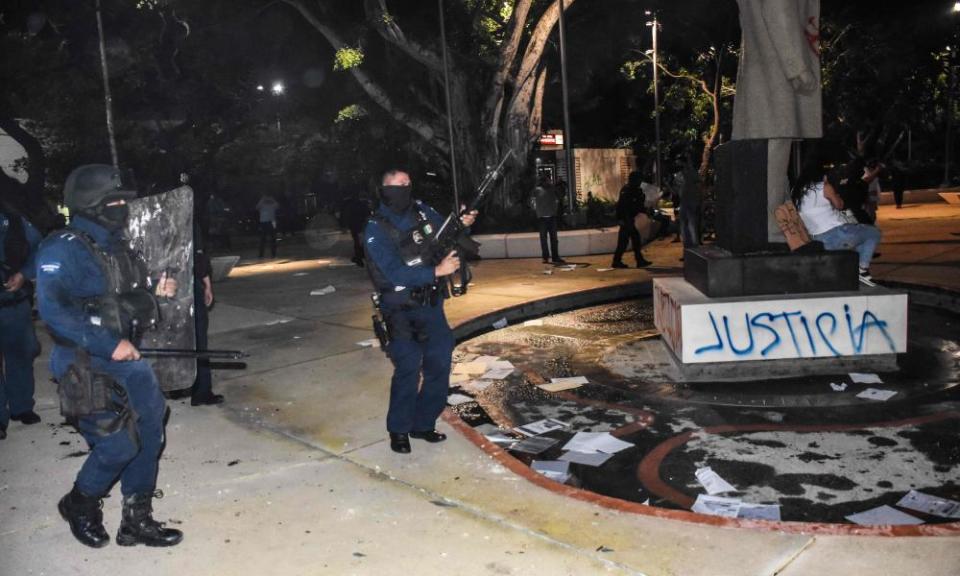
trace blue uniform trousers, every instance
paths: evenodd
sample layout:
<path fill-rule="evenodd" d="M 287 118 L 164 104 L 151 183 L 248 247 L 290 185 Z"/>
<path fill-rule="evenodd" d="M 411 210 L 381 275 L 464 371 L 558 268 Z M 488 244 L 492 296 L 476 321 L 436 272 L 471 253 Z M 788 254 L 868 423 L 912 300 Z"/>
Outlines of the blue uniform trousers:
<path fill-rule="evenodd" d="M 0 427 L 7 427 L 10 414 L 19 414 L 33 410 L 34 405 L 34 375 L 33 362 L 39 350 L 39 344 L 36 338 L 32 316 L 31 300 L 26 299 L 18 303 L 0 308 L 0 380 Z"/>
<path fill-rule="evenodd" d="M 133 412 L 135 435 L 124 429 L 105 436 L 98 434 L 95 418 L 81 418 L 78 427 L 91 449 L 75 481 L 76 487 L 85 494 L 93 496 L 105 496 L 119 477 L 123 496 L 151 493 L 155 490 L 159 459 L 165 442 L 164 429 L 166 403 L 155 375 L 150 365 L 144 360 L 125 362 L 114 362 L 103 358 L 91 356 L 90 363 L 92 370 L 110 375 L 126 392 L 128 405 Z M 74 358 L 74 351 L 57 345 L 51 358 L 52 371 L 59 379 L 65 372 Z"/>
<path fill-rule="evenodd" d="M 429 431 L 434 429 L 436 420 L 446 406 L 454 338 L 446 319 L 442 301 L 436 305 L 420 307 L 409 310 L 387 311 L 388 323 L 392 326 L 405 323 L 413 333 L 405 334 L 391 328 L 391 337 L 395 339 L 389 344 L 387 351 L 394 366 L 387 423 L 387 430 L 392 433 L 407 433 L 413 431 Z"/>

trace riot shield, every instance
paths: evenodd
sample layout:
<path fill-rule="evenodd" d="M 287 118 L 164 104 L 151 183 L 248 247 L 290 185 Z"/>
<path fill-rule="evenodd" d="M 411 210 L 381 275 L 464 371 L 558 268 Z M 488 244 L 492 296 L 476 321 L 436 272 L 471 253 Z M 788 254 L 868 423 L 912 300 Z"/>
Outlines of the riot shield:
<path fill-rule="evenodd" d="M 182 186 L 168 192 L 138 199 L 129 203 L 130 216 L 127 233 L 131 248 L 145 259 L 150 279 L 158 279 L 165 273 L 176 280 L 178 287 L 176 297 L 159 299 L 160 321 L 157 328 L 146 333 L 141 343 L 142 348 L 162 348 L 195 349 L 193 259 L 193 190 L 188 186 Z M 172 391 L 191 387 L 196 377 L 196 360 L 192 358 L 163 358 L 149 358 L 163 391 Z"/>

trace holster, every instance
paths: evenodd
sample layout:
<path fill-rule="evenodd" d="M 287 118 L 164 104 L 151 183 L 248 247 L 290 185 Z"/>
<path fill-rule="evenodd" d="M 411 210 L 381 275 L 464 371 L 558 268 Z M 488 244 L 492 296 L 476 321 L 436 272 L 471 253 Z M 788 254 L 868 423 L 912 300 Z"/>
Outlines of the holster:
<path fill-rule="evenodd" d="M 77 348 L 75 359 L 63 376 L 57 380 L 61 414 L 70 425 L 80 428 L 80 420 L 94 424 L 92 431 L 89 426 L 83 426 L 83 432 L 93 432 L 100 436 L 107 436 L 126 428 L 134 439 L 136 435 L 133 416 L 128 404 L 126 392 L 110 375 L 93 371 L 86 351 Z"/>

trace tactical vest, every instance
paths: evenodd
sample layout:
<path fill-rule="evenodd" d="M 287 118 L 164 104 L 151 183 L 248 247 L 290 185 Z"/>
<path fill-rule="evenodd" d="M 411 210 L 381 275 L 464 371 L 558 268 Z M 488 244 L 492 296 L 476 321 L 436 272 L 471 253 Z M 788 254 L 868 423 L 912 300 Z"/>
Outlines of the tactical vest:
<path fill-rule="evenodd" d="M 437 232 L 418 203 L 415 209 L 416 223 L 408 232 L 401 232 L 389 219 L 378 213 L 373 215 L 370 220 L 383 227 L 397 248 L 401 258 L 407 266 L 432 266 L 437 264 L 433 238 Z M 400 297 L 394 286 L 379 269 L 373 259 L 368 257 L 366 261 L 367 269 L 375 288 L 379 292 L 384 303 L 390 305 L 424 305 L 433 300 L 434 284 L 429 284 L 424 286 L 408 287 Z"/>
<path fill-rule="evenodd" d="M 94 242 L 92 238 L 82 231 L 72 229 L 68 232 L 73 234 L 87 249 L 97 263 L 105 279 L 106 289 L 103 295 L 91 298 L 84 302 L 84 310 L 94 319 L 99 318 L 100 323 L 118 337 L 127 339 L 136 344 L 145 331 L 155 326 L 159 319 L 159 309 L 156 300 L 150 291 L 148 275 L 145 265 L 132 251 L 118 243 L 115 251 L 108 251 Z"/>

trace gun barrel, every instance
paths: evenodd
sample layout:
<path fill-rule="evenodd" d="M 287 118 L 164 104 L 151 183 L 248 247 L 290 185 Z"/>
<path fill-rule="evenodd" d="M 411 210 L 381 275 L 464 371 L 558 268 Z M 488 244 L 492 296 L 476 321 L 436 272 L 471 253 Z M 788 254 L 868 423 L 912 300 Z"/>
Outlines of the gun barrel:
<path fill-rule="evenodd" d="M 146 357 L 160 358 L 164 357 L 181 358 L 199 358 L 222 359 L 242 359 L 248 357 L 246 353 L 236 350 L 201 350 L 179 349 L 144 348 L 139 350 L 141 356 Z"/>

